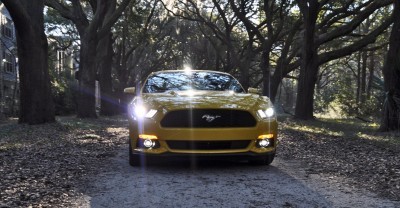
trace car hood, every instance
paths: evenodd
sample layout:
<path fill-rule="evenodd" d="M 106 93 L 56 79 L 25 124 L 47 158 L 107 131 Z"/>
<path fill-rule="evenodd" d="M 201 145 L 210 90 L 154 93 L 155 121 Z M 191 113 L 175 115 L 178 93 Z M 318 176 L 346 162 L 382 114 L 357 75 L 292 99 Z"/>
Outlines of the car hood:
<path fill-rule="evenodd" d="M 236 93 L 231 92 L 227 91 L 180 91 L 181 92 L 169 91 L 171 92 L 162 93 L 142 94 L 141 98 L 140 98 L 145 105 L 155 109 L 163 109 L 168 111 L 180 109 L 195 108 L 200 108 L 229 109 L 252 110 L 265 109 L 272 106 L 271 102 L 267 97 L 254 94 Z"/>

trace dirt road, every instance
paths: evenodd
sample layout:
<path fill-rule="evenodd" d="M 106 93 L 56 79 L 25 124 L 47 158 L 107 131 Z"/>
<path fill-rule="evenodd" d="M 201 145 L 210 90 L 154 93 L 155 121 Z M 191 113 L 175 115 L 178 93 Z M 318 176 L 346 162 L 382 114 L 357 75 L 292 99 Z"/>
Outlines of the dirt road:
<path fill-rule="evenodd" d="M 385 134 L 376 140 L 365 139 L 353 134 L 353 130 L 343 136 L 331 135 L 324 131 L 318 133 L 319 129 L 328 129 L 332 134 L 333 128 L 327 128 L 326 123 L 312 131 L 302 131 L 289 128 L 298 125 L 297 121 L 293 122 L 281 123 L 280 143 L 277 157 L 271 166 L 252 166 L 245 163 L 222 161 L 203 161 L 196 164 L 179 161 L 160 161 L 145 168 L 130 167 L 127 162 L 127 140 L 128 130 L 124 127 L 127 122 L 125 118 L 119 117 L 84 120 L 64 116 L 55 123 L 38 126 L 21 125 L 11 122 L 0 126 L 0 207 L 156 207 L 375 207 L 400 207 L 399 146 L 395 143 L 385 142 Z M 345 128 L 346 122 L 333 132 L 339 133 Z M 377 137 L 376 133 L 370 133 L 371 138 Z"/>
<path fill-rule="evenodd" d="M 128 166 L 126 149 L 122 149 L 119 155 L 114 158 L 109 172 L 102 174 L 91 181 L 80 206 L 85 207 L 210 207 L 400 207 L 400 202 L 391 201 L 379 198 L 368 192 L 344 185 L 339 178 L 325 178 L 319 175 L 310 175 L 305 173 L 300 165 L 293 161 L 282 160 L 278 156 L 271 166 L 252 166 L 245 163 L 225 161 L 201 161 L 197 163 L 193 163 L 182 161 L 158 161 L 144 168 Z"/>

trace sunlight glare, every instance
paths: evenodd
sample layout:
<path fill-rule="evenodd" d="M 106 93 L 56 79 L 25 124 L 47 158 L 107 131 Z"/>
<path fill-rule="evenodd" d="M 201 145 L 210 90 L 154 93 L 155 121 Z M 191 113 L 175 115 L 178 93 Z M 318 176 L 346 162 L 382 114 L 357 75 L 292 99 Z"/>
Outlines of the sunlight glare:
<path fill-rule="evenodd" d="M 185 64 L 184 66 L 184 70 L 186 74 L 191 74 L 192 72 L 192 67 L 188 65 Z"/>

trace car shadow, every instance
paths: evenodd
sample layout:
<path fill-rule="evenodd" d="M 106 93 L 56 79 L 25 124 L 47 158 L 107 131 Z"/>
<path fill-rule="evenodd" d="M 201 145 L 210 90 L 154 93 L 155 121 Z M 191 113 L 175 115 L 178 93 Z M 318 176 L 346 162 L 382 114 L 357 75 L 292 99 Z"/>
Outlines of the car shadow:
<path fill-rule="evenodd" d="M 206 158 L 201 158 L 194 156 L 189 156 L 184 158 L 167 158 L 151 159 L 146 161 L 144 165 L 140 166 L 141 168 L 156 169 L 170 168 L 183 169 L 194 169 L 192 170 L 200 169 L 198 170 L 205 169 L 218 169 L 222 168 L 223 169 L 241 167 L 252 167 L 256 168 L 263 167 L 267 167 L 269 166 L 256 165 L 252 165 L 246 160 L 229 159 L 225 158 L 226 159 Z"/>

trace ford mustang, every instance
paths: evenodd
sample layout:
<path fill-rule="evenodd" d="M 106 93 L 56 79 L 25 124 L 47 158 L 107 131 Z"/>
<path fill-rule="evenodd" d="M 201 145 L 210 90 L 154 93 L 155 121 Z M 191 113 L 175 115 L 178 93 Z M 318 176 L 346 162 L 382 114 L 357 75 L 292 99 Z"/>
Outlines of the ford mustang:
<path fill-rule="evenodd" d="M 259 95 L 257 89 L 249 88 L 250 93 L 246 93 L 240 83 L 229 74 L 215 71 L 195 70 L 173 70 L 155 72 L 149 75 L 139 91 L 132 87 L 124 89 L 125 93 L 137 93 L 128 106 L 129 128 L 129 163 L 133 166 L 143 165 L 145 160 L 151 157 L 178 156 L 215 157 L 224 156 L 230 158 L 246 159 L 252 163 L 269 165 L 274 160 L 277 144 L 277 121 L 273 106 L 269 98 Z"/>

